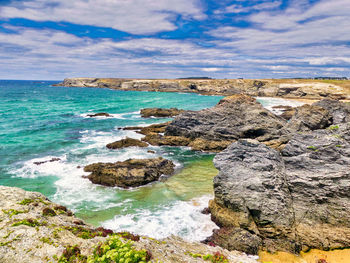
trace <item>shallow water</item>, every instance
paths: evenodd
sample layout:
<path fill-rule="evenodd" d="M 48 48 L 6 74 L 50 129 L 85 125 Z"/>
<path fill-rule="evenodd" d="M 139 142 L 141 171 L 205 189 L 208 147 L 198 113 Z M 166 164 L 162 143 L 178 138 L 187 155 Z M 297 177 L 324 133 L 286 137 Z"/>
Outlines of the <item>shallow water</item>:
<path fill-rule="evenodd" d="M 41 192 L 54 201 L 67 206 L 83 219 L 94 225 L 101 225 L 118 230 L 124 229 L 157 237 L 164 237 L 174 233 L 191 240 L 200 240 L 209 235 L 215 226 L 210 220 L 209 216 L 201 214 L 200 210 L 206 207 L 212 193 L 212 179 L 217 172 L 212 163 L 213 155 L 192 152 L 187 148 L 161 147 L 138 148 L 134 147 L 120 150 L 108 150 L 106 144 L 126 137 L 141 138 L 142 136 L 132 131 L 117 130 L 121 127 L 140 125 L 144 126 L 153 123 L 164 122 L 170 119 L 141 119 L 139 112 L 142 107 L 175 107 L 196 110 L 214 106 L 221 97 L 171 93 L 119 91 L 105 89 L 87 88 L 51 87 L 51 82 L 13 81 L 0 81 L 0 184 L 20 187 L 27 190 Z M 82 170 L 85 165 L 96 162 L 114 162 L 134 158 L 150 158 L 162 156 L 175 162 L 178 173 L 174 176 L 152 184 L 132 190 L 125 190 L 94 185 L 88 180 L 81 177 L 87 174 Z M 88 118 L 87 113 L 108 112 L 114 116 L 110 118 L 102 117 L 96 118 Z M 53 158 L 61 160 L 37 165 L 33 162 L 49 161 Z M 148 153 L 148 148 L 154 150 L 156 154 Z"/>

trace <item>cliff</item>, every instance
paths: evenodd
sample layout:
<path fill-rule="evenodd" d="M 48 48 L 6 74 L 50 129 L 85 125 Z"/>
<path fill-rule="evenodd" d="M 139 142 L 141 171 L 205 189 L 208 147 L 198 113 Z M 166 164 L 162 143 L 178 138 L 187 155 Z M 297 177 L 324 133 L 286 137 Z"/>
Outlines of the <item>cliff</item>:
<path fill-rule="evenodd" d="M 329 81 L 302 79 L 287 79 L 283 80 L 265 79 L 260 80 L 242 79 L 227 79 L 222 80 L 216 79 L 159 79 L 152 80 L 140 79 L 101 78 L 100 78 L 67 78 L 61 83 L 54 85 L 57 86 L 82 87 L 93 87 L 108 88 L 120 90 L 147 91 L 170 92 L 180 92 L 197 93 L 205 95 L 223 95 L 225 96 L 237 94 L 244 94 L 252 96 L 275 97 L 292 98 L 321 99 L 327 97 L 337 99 L 350 99 L 350 81 Z"/>

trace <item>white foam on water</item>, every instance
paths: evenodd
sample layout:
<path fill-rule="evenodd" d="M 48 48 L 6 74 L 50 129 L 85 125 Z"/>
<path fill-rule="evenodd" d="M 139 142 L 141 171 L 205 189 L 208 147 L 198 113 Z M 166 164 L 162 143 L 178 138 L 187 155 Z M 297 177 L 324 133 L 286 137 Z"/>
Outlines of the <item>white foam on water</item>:
<path fill-rule="evenodd" d="M 301 101 L 295 100 L 290 100 L 281 98 L 261 97 L 257 97 L 257 101 L 262 104 L 265 108 L 278 115 L 282 114 L 283 112 L 282 110 L 273 108 L 275 106 L 280 106 L 278 105 L 295 107 L 301 106 L 305 104 L 306 103 Z"/>
<path fill-rule="evenodd" d="M 207 195 L 187 201 L 177 201 L 170 205 L 159 207 L 159 210 L 153 212 L 145 209 L 139 209 L 132 214 L 124 215 L 117 215 L 112 219 L 102 223 L 103 227 L 117 231 L 127 231 L 159 239 L 174 235 L 180 236 L 186 240 L 191 241 L 200 241 L 211 235 L 213 230 L 219 228 L 210 219 L 210 215 L 205 215 L 200 212 L 208 205 L 209 200 L 213 198 L 213 196 Z"/>

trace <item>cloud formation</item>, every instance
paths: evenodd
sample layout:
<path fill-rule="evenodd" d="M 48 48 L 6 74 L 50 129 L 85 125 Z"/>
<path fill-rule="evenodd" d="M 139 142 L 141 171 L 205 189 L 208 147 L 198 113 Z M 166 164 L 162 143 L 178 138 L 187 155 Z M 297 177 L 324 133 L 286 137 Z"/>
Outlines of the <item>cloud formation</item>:
<path fill-rule="evenodd" d="M 180 0 L 166 0 L 162 1 L 148 0 L 79 0 L 75 1 L 57 0 L 49 2 L 44 0 L 30 0 L 26 1 L 13 1 L 0 5 L 0 78 L 57 79 L 76 76 L 109 77 L 167 78 L 206 75 L 219 78 L 248 78 L 311 77 L 320 75 L 337 76 L 350 76 L 350 37 L 348 33 L 350 26 L 348 15 L 350 11 L 348 0 L 292 0 L 287 2 L 282 0 L 268 1 L 261 0 L 247 1 L 236 1 L 228 5 L 220 4 L 214 1 Z M 129 32 L 124 37 L 117 36 L 119 31 Z M 82 34 L 85 30 L 91 33 Z M 92 32 L 100 32 L 97 36 Z"/>

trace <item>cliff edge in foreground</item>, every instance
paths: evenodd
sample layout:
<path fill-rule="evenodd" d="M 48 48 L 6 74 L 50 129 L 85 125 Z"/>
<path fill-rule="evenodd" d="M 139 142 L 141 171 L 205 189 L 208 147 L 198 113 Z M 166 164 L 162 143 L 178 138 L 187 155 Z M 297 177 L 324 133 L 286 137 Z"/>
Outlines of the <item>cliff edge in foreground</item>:
<path fill-rule="evenodd" d="M 239 252 L 232 252 L 216 247 L 212 247 L 198 243 L 189 243 L 177 237 L 171 237 L 161 240 L 138 236 L 126 232 L 122 233 L 114 233 L 110 230 L 102 228 L 96 229 L 77 218 L 65 207 L 53 203 L 40 193 L 28 192 L 18 188 L 0 186 L 0 241 L 0 262 L 5 263 L 76 262 L 103 262 L 98 260 L 104 257 L 113 260 L 104 262 L 125 262 L 121 259 L 132 258 L 134 262 L 209 262 L 212 257 L 222 258 L 226 260 L 221 262 L 241 262 L 252 263 L 257 261 Z"/>

